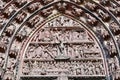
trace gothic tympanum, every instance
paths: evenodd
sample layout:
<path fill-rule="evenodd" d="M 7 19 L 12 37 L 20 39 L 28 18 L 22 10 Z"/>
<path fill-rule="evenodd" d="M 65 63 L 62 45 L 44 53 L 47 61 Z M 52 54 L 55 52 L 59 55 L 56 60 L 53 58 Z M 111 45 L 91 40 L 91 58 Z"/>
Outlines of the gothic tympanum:
<path fill-rule="evenodd" d="M 120 0 L 1 0 L 0 3 L 0 80 L 120 80 L 120 69 L 119 65 L 120 61 L 120 11 L 119 7 L 120 5 Z"/>

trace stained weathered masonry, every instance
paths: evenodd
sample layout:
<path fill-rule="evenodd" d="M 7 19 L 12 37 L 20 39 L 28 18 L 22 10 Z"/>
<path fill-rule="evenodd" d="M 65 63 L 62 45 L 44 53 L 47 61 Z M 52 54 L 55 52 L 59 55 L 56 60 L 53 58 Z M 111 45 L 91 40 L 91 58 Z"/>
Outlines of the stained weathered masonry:
<path fill-rule="evenodd" d="M 1 0 L 0 3 L 0 76 L 1 80 L 120 80 L 120 69 L 119 65 L 120 61 L 120 18 L 120 9 L 119 11 L 120 1 L 118 0 Z"/>

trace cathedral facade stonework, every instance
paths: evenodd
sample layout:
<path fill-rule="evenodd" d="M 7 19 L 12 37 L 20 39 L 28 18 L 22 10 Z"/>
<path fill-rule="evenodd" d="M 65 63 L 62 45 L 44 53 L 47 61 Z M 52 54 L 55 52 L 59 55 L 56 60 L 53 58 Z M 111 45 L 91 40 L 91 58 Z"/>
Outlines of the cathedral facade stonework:
<path fill-rule="evenodd" d="M 1 0 L 0 3 L 0 80 L 120 80 L 120 21 L 120 10 L 119 8 L 120 4 L 120 0 Z"/>

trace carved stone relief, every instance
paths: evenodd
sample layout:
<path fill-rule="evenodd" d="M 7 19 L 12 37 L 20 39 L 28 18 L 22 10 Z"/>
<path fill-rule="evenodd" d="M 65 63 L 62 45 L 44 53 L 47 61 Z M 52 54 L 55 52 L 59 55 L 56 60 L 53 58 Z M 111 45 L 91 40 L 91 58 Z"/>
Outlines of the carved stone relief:
<path fill-rule="evenodd" d="M 22 73 L 22 75 L 58 75 L 61 73 L 63 73 L 67 75 L 79 75 L 77 76 L 84 75 L 104 75 L 106 74 L 104 69 L 105 69 L 103 65 L 104 64 L 103 61 L 101 51 L 96 42 L 89 36 L 89 32 L 86 31 L 80 24 L 73 20 L 63 16 L 57 17 L 59 18 L 54 19 L 47 23 L 38 31 L 30 42 L 28 47 L 25 53 L 25 56 L 23 60 Z"/>
<path fill-rule="evenodd" d="M 108 72 L 110 72 L 110 74 L 114 73 L 118 79 L 119 71 L 119 55 L 120 41 L 119 37 L 120 31 L 119 27 L 120 13 L 119 5 L 120 1 L 118 0 L 110 0 L 112 1 L 106 0 L 96 0 L 98 1 L 92 0 L 93 1 L 85 0 L 1 0 L 0 3 L 0 77 L 3 78 L 1 75 L 4 74 L 4 79 L 7 80 L 14 80 L 16 77 L 17 72 L 15 72 L 15 68 L 17 70 L 18 65 L 16 65 L 17 61 L 16 61 L 23 53 L 24 52 L 20 50 L 26 43 L 28 36 L 32 35 L 32 31 L 34 34 L 34 30 L 41 25 L 41 21 L 45 22 L 43 21 L 46 19 L 53 19 L 48 22 L 38 31 L 37 31 L 32 39 L 28 44 L 28 47 L 25 53 L 25 58 L 24 56 L 23 62 L 27 63 L 30 61 L 29 65 L 30 64 L 35 64 L 42 63 L 41 59 L 46 61 L 47 62 L 42 61 L 46 65 L 50 65 L 49 62 L 53 61 L 54 64 L 56 62 L 57 66 L 59 62 L 59 61 L 64 62 L 68 63 L 71 61 L 77 61 L 79 62 L 75 64 L 82 63 L 84 63 L 88 70 L 87 62 L 88 63 L 89 62 L 93 65 L 97 62 L 96 59 L 101 60 L 100 64 L 104 65 L 103 67 L 104 71 L 106 70 L 105 65 L 109 68 Z M 86 31 L 84 27 L 80 27 L 82 26 L 74 20 L 68 18 L 63 16 L 57 17 L 59 18 L 54 19 L 53 18 L 54 16 L 59 15 L 58 13 L 65 15 L 67 15 L 77 19 L 84 23 L 88 25 L 87 27 L 92 30 L 95 35 L 99 40 L 102 47 L 105 51 L 105 54 L 103 55 L 98 44 L 96 42 L 91 36 L 93 36 L 88 32 Z M 33 70 L 33 75 L 37 75 L 37 71 L 33 69 L 41 69 L 39 66 L 33 66 L 36 68 L 32 69 L 28 68 L 26 68 L 27 64 L 23 64 L 23 72 L 24 74 L 29 76 L 29 71 Z M 90 74 L 84 74 L 86 75 L 90 75 L 95 72 L 95 75 L 99 75 L 99 69 L 98 72 L 90 70 L 93 71 L 88 73 Z M 79 70 L 75 71 L 75 69 L 72 74 L 75 73 L 75 75 L 82 75 Z M 43 69 L 43 73 L 38 75 L 45 75 L 47 69 Z M 103 57 L 104 55 L 104 58 L 108 60 L 109 61 L 104 63 L 104 62 Z M 34 13 L 39 9 L 38 13 Z M 107 66 L 105 63 L 109 63 L 107 64 L 111 66 Z M 61 74 L 65 72 L 63 72 L 58 73 Z M 66 71 L 65 74 L 69 74 Z M 105 75 L 105 72 L 103 72 L 103 75 Z M 100 6 L 100 5 L 104 7 L 100 7 Z M 19 51 L 21 52 L 19 55 Z M 85 62 L 82 61 L 87 61 Z M 84 73 L 87 71 L 83 72 Z M 101 71 L 100 74 L 101 76 Z"/>
<path fill-rule="evenodd" d="M 75 75 L 73 76 L 78 75 L 102 75 L 106 74 L 104 72 L 104 68 L 102 62 L 98 60 L 99 61 L 94 61 L 90 60 L 92 61 L 65 61 L 61 62 L 57 61 L 58 62 L 54 61 L 25 61 L 24 63 L 23 70 L 22 74 L 23 72 L 23 75 L 50 75 L 48 76 L 53 75 L 58 75 L 62 72 L 66 74 L 67 75 Z"/>

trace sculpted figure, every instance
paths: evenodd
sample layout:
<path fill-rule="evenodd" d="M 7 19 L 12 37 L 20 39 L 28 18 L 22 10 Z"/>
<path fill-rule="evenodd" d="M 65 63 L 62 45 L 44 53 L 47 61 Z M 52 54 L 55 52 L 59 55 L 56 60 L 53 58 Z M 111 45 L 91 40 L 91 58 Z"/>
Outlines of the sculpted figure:
<path fill-rule="evenodd" d="M 115 33 L 118 29 L 119 31 L 119 25 L 118 27 L 117 23 L 113 22 L 110 23 L 110 27 Z"/>
<path fill-rule="evenodd" d="M 65 51 L 65 47 L 63 42 L 60 41 L 60 44 L 59 48 L 60 54 L 62 54 L 63 55 Z"/>
<path fill-rule="evenodd" d="M 21 32 L 22 37 L 23 36 L 27 36 L 27 30 L 26 29 L 28 28 L 24 28 Z"/>
<path fill-rule="evenodd" d="M 100 74 L 103 75 L 104 73 L 104 68 L 102 64 L 101 63 L 100 61 L 99 63 L 99 67 L 101 71 Z"/>
<path fill-rule="evenodd" d="M 38 3 L 34 3 L 32 4 L 27 8 L 31 10 L 30 12 L 31 12 L 37 9 L 40 4 Z"/>
<path fill-rule="evenodd" d="M 4 75 L 4 80 L 14 80 L 14 72 L 16 61 L 14 58 L 10 58 L 8 62 L 6 71 Z"/>
<path fill-rule="evenodd" d="M 34 58 L 35 56 L 34 52 L 35 50 L 35 46 L 29 46 L 28 50 L 26 54 L 26 58 Z"/>
<path fill-rule="evenodd" d="M 98 12 L 99 16 L 105 21 L 108 21 L 110 18 L 108 14 L 103 11 L 99 9 Z"/>
<path fill-rule="evenodd" d="M 8 71 L 10 70 L 6 71 L 6 74 L 5 72 L 3 80 L 14 80 L 14 75 L 13 71 Z"/>
<path fill-rule="evenodd" d="M 74 57 L 74 53 L 75 51 L 73 49 L 73 45 L 71 43 L 68 47 L 67 54 L 71 56 L 73 58 Z"/>
<path fill-rule="evenodd" d="M 0 57 L 0 68 L 2 68 L 4 63 L 4 58 L 2 57 Z"/>
<path fill-rule="evenodd" d="M 2 28 L 2 27 L 5 23 L 6 20 L 3 15 L 0 15 L 0 28 Z"/>
<path fill-rule="evenodd" d="M 9 36 L 11 36 L 16 27 L 15 25 L 9 25 L 11 26 L 7 27 L 6 32 Z"/>
<path fill-rule="evenodd" d="M 119 61 L 117 56 L 114 56 L 114 58 L 115 68 L 118 69 L 119 67 Z"/>
<path fill-rule="evenodd" d="M 37 14 L 36 16 L 29 20 L 28 22 L 28 26 L 31 28 L 33 28 L 35 25 L 35 23 L 36 25 L 38 21 L 39 23 L 39 18 Z"/>
<path fill-rule="evenodd" d="M 4 2 L 2 1 L 0 1 L 1 6 L 0 4 L 0 10 L 3 9 L 4 5 Z"/>
<path fill-rule="evenodd" d="M 84 2 L 84 0 L 69 0 L 74 2 L 76 2 L 74 3 L 80 4 Z"/>
<path fill-rule="evenodd" d="M 44 59 L 50 59 L 50 56 L 49 56 L 47 51 L 44 51 Z"/>
<path fill-rule="evenodd" d="M 95 11 L 97 7 L 96 5 L 89 2 L 87 4 L 86 2 L 86 7 L 89 9 L 93 11 Z"/>
<path fill-rule="evenodd" d="M 13 71 L 16 63 L 16 60 L 14 58 L 10 58 L 7 65 L 7 69 L 10 71 Z"/>
<path fill-rule="evenodd" d="M 97 25 L 98 21 L 93 17 L 89 14 L 87 13 L 86 12 L 87 19 L 88 17 L 87 21 L 90 25 L 94 26 Z"/>
<path fill-rule="evenodd" d="M 111 46 L 110 42 L 107 42 L 106 46 L 108 50 L 110 55 L 111 55 L 112 49 L 112 44 Z"/>
<path fill-rule="evenodd" d="M 35 40 L 36 38 L 36 41 L 40 42 L 44 42 L 44 35 L 43 37 L 44 33 L 44 29 L 41 29 L 36 35 Z"/>
<path fill-rule="evenodd" d="M 23 71 L 22 71 L 24 75 L 28 75 L 30 71 L 29 66 L 27 62 L 24 62 L 23 65 Z"/>
<path fill-rule="evenodd" d="M 98 64 L 96 64 L 95 67 L 96 73 L 97 75 L 101 73 L 99 72 L 101 72 Z"/>
<path fill-rule="evenodd" d="M 11 14 L 15 12 L 15 8 L 13 4 L 11 4 L 7 9 L 6 8 L 4 13 L 8 16 L 7 17 L 11 15 Z"/>
<path fill-rule="evenodd" d="M 46 17 L 50 15 L 51 13 L 52 15 L 52 11 L 53 7 L 49 7 L 49 8 L 42 10 L 42 12 L 41 13 L 43 17 Z"/>
<path fill-rule="evenodd" d="M 27 13 L 25 12 L 21 12 L 21 13 L 17 15 L 16 19 L 18 23 L 21 23 L 27 15 Z"/>
<path fill-rule="evenodd" d="M 72 13 L 73 14 L 77 16 L 81 16 L 83 14 L 83 10 L 80 9 L 74 6 L 72 6 L 72 10 L 73 8 Z"/>
<path fill-rule="evenodd" d="M 116 13 L 119 17 L 120 15 L 120 10 L 118 6 L 115 10 L 115 15 Z"/>
<path fill-rule="evenodd" d="M 115 59 L 111 58 L 108 60 L 110 68 L 110 72 L 113 73 L 115 71 L 115 67 L 114 60 Z"/>
<path fill-rule="evenodd" d="M 45 29 L 44 32 L 44 41 L 51 41 L 51 37 L 50 30 L 49 29 Z"/>
<path fill-rule="evenodd" d="M 61 29 L 63 30 L 59 31 L 58 36 L 58 41 L 64 42 L 65 40 L 65 29 Z"/>
<path fill-rule="evenodd" d="M 43 52 L 43 47 L 40 46 L 36 48 L 33 54 L 35 54 L 35 57 L 38 58 L 42 58 Z"/>
<path fill-rule="evenodd" d="M 56 56 L 58 55 L 58 52 L 57 47 L 53 47 L 52 50 L 53 55 Z"/>
<path fill-rule="evenodd" d="M 22 41 L 27 35 L 27 27 L 25 27 L 16 35 L 18 36 L 16 36 L 18 41 Z"/>
<path fill-rule="evenodd" d="M 71 32 L 70 31 L 66 31 L 65 33 L 65 37 L 64 38 L 65 42 L 71 41 Z"/>
<path fill-rule="evenodd" d="M 72 35 L 73 41 L 77 41 L 79 38 L 79 34 L 80 36 L 79 32 L 75 31 L 73 31 Z"/>
<path fill-rule="evenodd" d="M 89 60 L 87 63 L 88 65 L 88 69 L 87 67 L 88 71 L 88 75 L 92 75 L 93 73 L 93 66 L 91 62 Z"/>
<path fill-rule="evenodd" d="M 57 29 L 56 27 L 54 31 L 53 29 L 51 32 L 52 37 L 52 41 L 55 43 L 57 43 L 59 38 L 59 34 L 60 34 L 58 30 Z"/>
<path fill-rule="evenodd" d="M 74 53 L 75 57 L 75 58 L 79 58 L 80 57 L 79 46 L 80 45 L 76 45 L 74 50 L 75 54 Z"/>
<path fill-rule="evenodd" d="M 35 75 L 39 75 L 39 68 L 40 70 L 39 65 L 38 61 L 34 61 L 32 65 L 32 74 Z"/>
<path fill-rule="evenodd" d="M 62 12 L 64 12 L 67 6 L 67 4 L 65 3 L 58 3 L 57 5 L 58 9 Z"/>
<path fill-rule="evenodd" d="M 15 1 L 18 7 L 19 7 L 26 3 L 27 2 L 29 1 L 27 0 L 17 0 Z"/>
<path fill-rule="evenodd" d="M 8 44 L 9 42 L 9 38 L 6 36 L 5 36 L 1 39 L 0 43 L 1 42 L 5 44 Z"/>
<path fill-rule="evenodd" d="M 53 1 L 54 0 L 43 0 L 44 4 L 47 4 Z"/>

